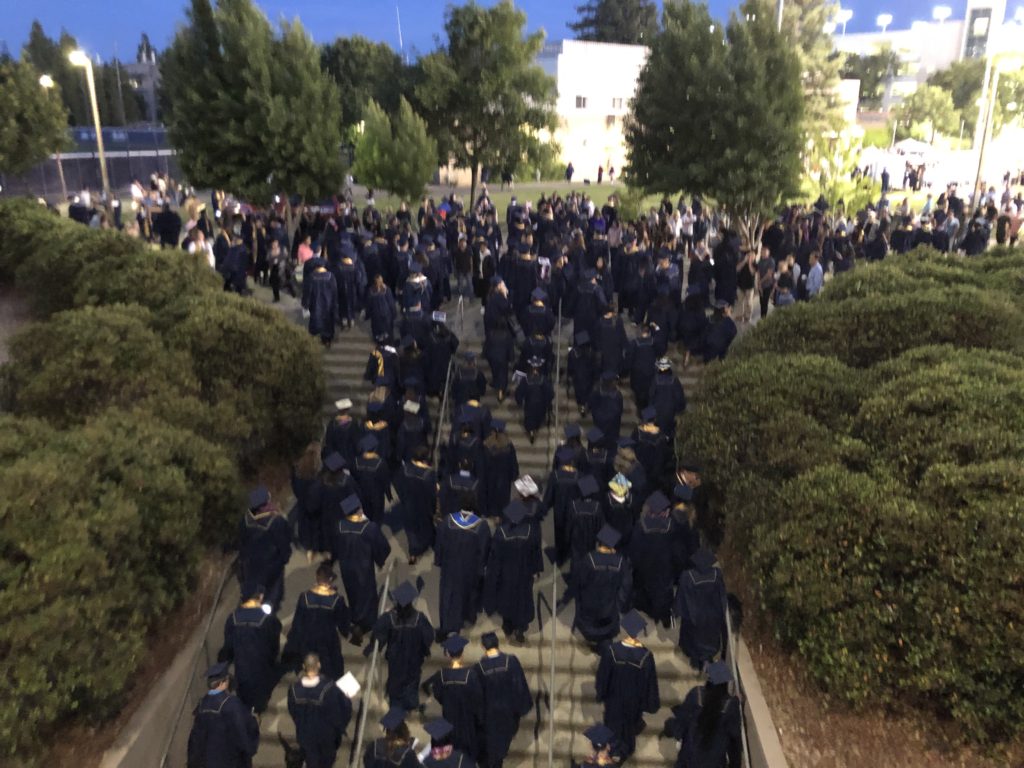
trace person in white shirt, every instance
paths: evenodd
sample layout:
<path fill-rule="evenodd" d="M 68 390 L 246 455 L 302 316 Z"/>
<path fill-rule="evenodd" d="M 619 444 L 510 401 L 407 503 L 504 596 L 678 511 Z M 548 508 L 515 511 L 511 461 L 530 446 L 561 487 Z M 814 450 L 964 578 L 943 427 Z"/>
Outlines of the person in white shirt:
<path fill-rule="evenodd" d="M 194 227 L 191 231 L 191 241 L 188 247 L 188 253 L 193 254 L 198 253 L 205 257 L 211 269 L 215 267 L 215 260 L 212 245 L 206 238 L 202 230 Z"/>

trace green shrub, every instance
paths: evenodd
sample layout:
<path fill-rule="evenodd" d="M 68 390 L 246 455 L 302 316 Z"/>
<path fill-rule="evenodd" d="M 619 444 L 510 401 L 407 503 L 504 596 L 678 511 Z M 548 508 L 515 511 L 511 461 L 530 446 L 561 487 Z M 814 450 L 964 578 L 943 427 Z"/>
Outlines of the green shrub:
<path fill-rule="evenodd" d="M 41 241 L 49 238 L 54 227 L 62 226 L 63 222 L 59 217 L 50 212 L 35 199 L 21 197 L 0 201 L 0 282 L 13 282 L 17 266 L 38 248 L 37 239 Z"/>
<path fill-rule="evenodd" d="M 17 416 L 9 413 L 0 413 L 0 467 L 9 464 L 30 452 L 46 444 L 53 436 L 53 429 L 42 420 Z"/>

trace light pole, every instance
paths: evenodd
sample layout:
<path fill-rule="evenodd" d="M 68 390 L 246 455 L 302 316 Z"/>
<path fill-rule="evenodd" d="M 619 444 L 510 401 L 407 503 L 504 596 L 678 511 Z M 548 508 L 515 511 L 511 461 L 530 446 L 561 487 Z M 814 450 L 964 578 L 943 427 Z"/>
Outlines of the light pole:
<path fill-rule="evenodd" d="M 836 22 L 842 25 L 842 36 L 845 37 L 847 22 L 853 18 L 853 11 L 850 9 L 840 9 L 836 16 Z"/>
<path fill-rule="evenodd" d="M 62 193 L 62 202 L 67 200 L 68 198 L 60 151 L 58 150 L 55 154 L 58 172 Z M 39 79 L 40 86 L 48 90 L 52 89 L 55 85 L 53 78 L 48 74 L 42 74 Z"/>
<path fill-rule="evenodd" d="M 95 128 L 103 191 L 105 201 L 109 204 L 110 200 L 110 191 L 109 180 L 106 166 L 101 123 L 96 93 L 92 62 L 83 50 L 70 51 L 69 60 L 73 66 L 81 67 L 85 69 Z"/>
<path fill-rule="evenodd" d="M 781 33 L 783 24 L 784 0 L 778 0 L 777 13 L 777 30 Z"/>
<path fill-rule="evenodd" d="M 947 5 L 940 5 L 934 7 L 932 11 L 932 16 L 933 20 L 937 21 L 940 25 L 952 15 L 952 8 Z"/>
<path fill-rule="evenodd" d="M 893 16 L 889 13 L 878 14 L 876 18 L 876 25 L 880 27 L 883 34 L 886 32 L 887 28 L 893 21 Z"/>

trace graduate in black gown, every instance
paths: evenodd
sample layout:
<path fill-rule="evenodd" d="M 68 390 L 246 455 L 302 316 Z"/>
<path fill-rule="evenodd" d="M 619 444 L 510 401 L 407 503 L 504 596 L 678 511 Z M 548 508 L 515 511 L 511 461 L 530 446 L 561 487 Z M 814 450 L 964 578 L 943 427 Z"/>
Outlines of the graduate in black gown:
<path fill-rule="evenodd" d="M 218 661 L 232 662 L 235 668 L 238 696 L 246 706 L 259 713 L 265 710 L 272 691 L 278 680 L 278 657 L 280 645 L 281 622 L 273 615 L 270 606 L 263 603 L 264 589 L 263 585 L 256 585 L 244 591 L 241 606 L 231 613 L 225 621 L 224 642 L 218 654 Z"/>
<path fill-rule="evenodd" d="M 623 398 L 615 382 L 616 376 L 615 372 L 606 369 L 601 375 L 601 380 L 597 387 L 592 391 L 588 405 L 594 423 L 603 433 L 606 444 L 614 444 L 620 433 L 623 410 Z"/>
<path fill-rule="evenodd" d="M 543 372 L 544 361 L 538 357 L 533 357 L 529 362 L 531 369 L 526 378 L 518 384 L 515 397 L 517 404 L 523 408 L 524 429 L 527 433 L 531 444 L 535 442 L 537 431 L 547 422 L 554 396 L 553 388 L 549 379 Z"/>
<path fill-rule="evenodd" d="M 325 677 L 338 681 L 345 673 L 344 660 L 341 648 L 341 637 L 349 635 L 350 625 L 348 608 L 343 598 L 332 584 L 337 577 L 330 563 L 321 563 L 316 570 L 316 583 L 313 588 L 301 594 L 298 599 L 282 658 L 288 667 L 297 669 L 301 661 L 307 654 L 316 653 Z"/>
<path fill-rule="evenodd" d="M 673 585 L 683 563 L 688 557 L 687 552 L 680 545 L 680 537 L 667 498 L 659 491 L 655 491 L 645 503 L 639 521 L 633 529 L 628 551 L 634 570 L 633 596 L 635 607 L 668 628 L 670 622 L 673 598 Z"/>
<path fill-rule="evenodd" d="M 435 538 L 435 527 L 434 518 L 437 512 L 438 496 L 438 487 L 436 474 L 430 464 L 430 450 L 425 446 L 420 446 L 414 453 L 411 461 L 405 461 L 396 477 L 396 485 L 400 500 L 402 524 L 406 535 L 409 553 L 409 564 L 415 564 L 420 556 L 433 547 Z"/>
<path fill-rule="evenodd" d="M 324 458 L 320 476 L 310 487 L 307 493 L 306 507 L 312 521 L 320 521 L 322 551 L 329 552 L 338 523 L 344 516 L 340 503 L 346 498 L 357 493 L 358 489 L 355 480 L 348 471 L 346 462 L 340 453 L 334 452 Z"/>
<path fill-rule="evenodd" d="M 385 734 L 368 745 L 364 754 L 363 764 L 364 768 L 422 768 L 413 747 L 413 741 L 405 721 L 405 710 L 400 707 L 393 707 L 381 718 L 380 722 Z"/>
<path fill-rule="evenodd" d="M 519 466 L 516 448 L 507 434 L 505 422 L 497 419 L 491 419 L 490 427 L 491 433 L 483 442 L 482 461 L 481 506 L 484 515 L 488 517 L 499 517 L 508 504 L 511 497 L 512 484 L 519 475 Z"/>
<path fill-rule="evenodd" d="M 424 685 L 441 705 L 443 717 L 454 726 L 453 744 L 475 760 L 479 761 L 483 745 L 482 732 L 484 724 L 484 690 L 478 665 L 467 665 L 462 658 L 464 649 L 469 641 L 458 635 L 451 635 L 442 644 L 450 663 L 434 674 Z"/>
<path fill-rule="evenodd" d="M 618 631 L 621 611 L 628 608 L 631 594 L 631 566 L 624 556 L 615 551 L 621 537 L 617 530 L 606 524 L 598 533 L 598 546 L 593 552 L 589 553 L 573 571 L 573 595 L 577 604 L 573 625 L 590 645 L 595 647 L 611 639 Z"/>
<path fill-rule="evenodd" d="M 646 323 L 640 327 L 640 334 L 630 342 L 626 352 L 626 367 L 629 372 L 630 386 L 633 392 L 636 406 L 640 411 L 646 408 L 651 385 L 655 375 L 655 365 L 659 356 L 651 325 Z"/>
<path fill-rule="evenodd" d="M 356 446 L 359 436 L 359 426 L 356 420 L 351 416 L 352 401 L 347 397 L 334 402 L 338 413 L 327 425 L 322 448 L 322 459 L 333 453 L 338 453 L 344 458 L 347 465 L 352 466 L 355 460 L 356 452 Z"/>
<path fill-rule="evenodd" d="M 658 488 L 663 487 L 674 466 L 673 446 L 668 437 L 657 424 L 657 410 L 652 406 L 648 406 L 641 413 L 641 420 L 631 436 L 635 443 L 633 449 L 639 463 L 644 467 L 648 488 Z"/>
<path fill-rule="evenodd" d="M 331 551 L 334 559 L 339 564 L 343 583 L 347 595 L 353 629 L 351 640 L 355 645 L 360 645 L 364 634 L 371 629 L 376 618 L 377 600 L 376 568 L 383 567 L 392 549 L 377 524 L 367 519 L 357 496 L 352 495 L 342 501 L 341 508 L 345 516 L 339 522 L 332 539 Z"/>
<path fill-rule="evenodd" d="M 358 443 L 359 454 L 356 459 L 353 471 L 359 490 L 359 494 L 365 514 L 372 521 L 379 524 L 383 517 L 387 500 L 391 501 L 391 480 L 389 468 L 379 452 L 378 438 L 371 434 L 366 434 Z"/>
<path fill-rule="evenodd" d="M 309 279 L 309 303 L 308 307 L 309 315 L 308 330 L 311 335 L 319 337 L 322 343 L 329 347 L 335 336 L 335 326 L 339 316 L 338 292 L 335 277 L 327 270 L 326 265 L 319 265 L 313 269 Z"/>
<path fill-rule="evenodd" d="M 702 349 L 704 362 L 708 363 L 714 360 L 724 360 L 731 344 L 738 332 L 736 325 L 731 315 L 731 305 L 724 300 L 716 300 L 713 305 L 715 309 L 714 315 L 709 325 L 704 328 L 702 339 Z"/>
<path fill-rule="evenodd" d="M 598 376 L 598 361 L 591 345 L 591 338 L 588 331 L 578 331 L 574 337 L 574 344 L 568 353 L 567 374 L 572 384 L 574 396 L 580 415 L 585 415 L 593 388 Z"/>
<path fill-rule="evenodd" d="M 439 611 L 439 636 L 460 632 L 464 625 L 474 623 L 481 606 L 481 590 L 490 543 L 491 534 L 487 523 L 474 513 L 472 499 L 463 495 L 461 509 L 445 517 L 438 527 L 435 545 L 434 565 L 440 568 Z"/>
<path fill-rule="evenodd" d="M 476 354 L 470 351 L 461 354 L 461 359 L 458 366 L 453 371 L 453 376 L 450 388 L 450 396 L 453 409 L 470 400 L 480 400 L 486 392 L 486 380 L 483 373 L 476 367 Z"/>
<path fill-rule="evenodd" d="M 635 611 L 631 611 L 622 617 L 621 625 L 626 635 L 621 641 L 609 644 L 602 651 L 595 681 L 596 697 L 604 704 L 604 722 L 615 734 L 623 760 L 635 752 L 637 734 L 644 729 L 643 713 L 655 714 L 660 707 L 660 700 L 654 656 L 638 639 L 646 626 L 644 619 Z"/>
<path fill-rule="evenodd" d="M 237 696 L 229 691 L 229 663 L 219 662 L 210 667 L 206 673 L 208 691 L 199 702 L 193 713 L 194 718 L 188 741 L 188 765 L 200 768 L 248 768 L 259 747 L 259 724 L 251 709 Z"/>
<path fill-rule="evenodd" d="M 250 492 L 248 509 L 240 523 L 238 536 L 240 572 L 243 592 L 259 584 L 264 585 L 266 601 L 276 610 L 279 606 L 283 596 L 284 582 L 284 571 L 291 554 L 291 531 L 288 521 L 271 502 L 270 493 L 262 486 Z"/>
<path fill-rule="evenodd" d="M 295 725 L 297 742 L 304 752 L 306 768 L 333 768 L 341 742 L 352 716 L 352 706 L 350 701 L 336 685 L 336 680 L 322 672 L 319 657 L 312 652 L 303 658 L 303 675 L 288 688 L 288 711 Z"/>
<path fill-rule="evenodd" d="M 741 704 L 738 698 L 731 690 L 732 674 L 725 662 L 716 662 L 708 666 L 708 683 L 690 690 L 683 702 L 672 709 L 673 716 L 666 722 L 664 733 L 682 744 L 673 768 L 738 768 L 743 765 L 742 747 Z"/>
<path fill-rule="evenodd" d="M 385 688 L 390 707 L 399 706 L 408 711 L 419 708 L 419 686 L 423 663 L 429 655 L 434 633 L 433 628 L 424 614 L 414 608 L 413 603 L 418 595 L 416 587 L 406 580 L 390 594 L 395 607 L 378 617 L 373 629 L 373 640 L 364 653 L 372 652 L 373 642 L 384 648 L 384 655 L 388 668 L 388 676 Z"/>
<path fill-rule="evenodd" d="M 461 750 L 456 748 L 453 743 L 454 728 L 445 718 L 438 718 L 425 724 L 424 728 L 432 740 L 429 754 L 423 759 L 422 764 L 428 768 L 476 768 L 477 764 L 474 760 Z"/>
<path fill-rule="evenodd" d="M 566 536 L 569 544 L 573 567 L 577 567 L 596 546 L 598 533 L 605 524 L 603 512 L 598 498 L 599 487 L 595 478 L 590 474 L 580 477 L 578 481 L 579 497 L 572 502 L 566 521 Z"/>
<path fill-rule="evenodd" d="M 579 495 L 578 481 L 580 474 L 576 464 L 576 457 L 572 448 L 562 445 L 555 452 L 555 467 L 550 474 L 546 485 L 542 508 L 546 512 L 551 511 L 553 515 L 556 561 L 560 566 L 569 556 L 570 549 L 567 533 L 567 525 L 572 503 Z"/>
<path fill-rule="evenodd" d="M 488 615 L 498 613 L 502 619 L 502 628 L 506 636 L 514 635 L 518 643 L 525 641 L 525 632 L 534 618 L 533 586 L 535 578 L 543 569 L 540 522 L 526 519 L 527 506 L 517 499 L 510 503 L 504 513 L 505 519 L 495 531 L 492 539 L 486 572 L 484 594 L 484 608 Z"/>
<path fill-rule="evenodd" d="M 511 331 L 505 327 L 489 331 L 486 340 L 484 351 L 484 356 L 490 366 L 491 374 L 491 386 L 496 392 L 496 396 L 499 403 L 504 401 L 509 388 L 509 371 L 515 358 L 514 340 Z"/>
<path fill-rule="evenodd" d="M 430 395 L 440 397 L 443 392 L 450 362 L 459 345 L 459 338 L 446 327 L 447 314 L 443 312 L 433 312 L 432 317 L 433 323 L 430 334 L 425 341 L 424 350 L 426 377 L 426 392 Z"/>
<path fill-rule="evenodd" d="M 522 666 L 516 656 L 500 651 L 498 638 L 495 633 L 485 633 L 481 639 L 485 654 L 478 664 L 484 693 L 485 727 L 482 763 L 489 768 L 500 768 L 518 731 L 520 719 L 532 709 L 532 698 Z"/>
<path fill-rule="evenodd" d="M 727 632 L 725 612 L 727 595 L 721 572 L 715 565 L 716 558 L 710 550 L 703 548 L 692 555 L 691 560 L 694 567 L 682 573 L 677 586 L 675 612 L 680 620 L 679 645 L 695 669 L 700 669 L 707 663 L 714 660 L 726 650 Z"/>
<path fill-rule="evenodd" d="M 598 723 L 585 730 L 584 735 L 591 744 L 591 754 L 580 762 L 572 761 L 572 768 L 604 768 L 608 766 L 614 766 L 620 764 L 620 759 L 616 752 L 616 745 L 614 741 L 614 732 L 602 723 Z"/>
<path fill-rule="evenodd" d="M 674 438 L 676 417 L 686 409 L 686 398 L 682 385 L 672 371 L 670 361 L 666 358 L 662 358 L 657 361 L 657 372 L 651 385 L 648 402 L 650 406 L 656 408 L 656 422 L 661 430 L 670 440 Z"/>
<path fill-rule="evenodd" d="M 586 460 L 589 471 L 595 478 L 601 488 L 606 488 L 612 475 L 611 471 L 615 453 L 604 444 L 604 433 L 597 427 L 591 427 L 586 434 L 587 444 Z"/>

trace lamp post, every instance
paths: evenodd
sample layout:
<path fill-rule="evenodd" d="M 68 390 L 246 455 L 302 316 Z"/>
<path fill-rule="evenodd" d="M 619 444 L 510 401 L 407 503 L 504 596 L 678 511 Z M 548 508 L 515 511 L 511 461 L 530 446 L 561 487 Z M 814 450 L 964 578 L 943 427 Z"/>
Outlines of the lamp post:
<path fill-rule="evenodd" d="M 92 62 L 84 51 L 80 50 L 70 51 L 69 60 L 72 65 L 78 67 L 83 67 L 85 70 L 96 134 L 98 154 L 104 198 L 109 205 L 110 199 L 110 190 L 102 134 L 102 129 L 96 93 Z"/>
<path fill-rule="evenodd" d="M 876 25 L 880 27 L 883 34 L 886 32 L 887 28 L 893 21 L 893 16 L 889 13 L 881 13 L 876 18 Z"/>
<path fill-rule="evenodd" d="M 932 16 L 933 20 L 937 21 L 940 25 L 952 15 L 952 8 L 947 5 L 940 5 L 934 7 L 932 11 Z"/>
<path fill-rule="evenodd" d="M 847 22 L 853 18 L 853 11 L 850 9 L 840 9 L 836 16 L 836 22 L 842 25 L 842 36 L 845 37 Z"/>
<path fill-rule="evenodd" d="M 66 201 L 68 197 L 65 179 L 60 151 L 58 150 L 55 154 L 62 195 L 62 201 Z M 39 79 L 39 83 L 41 87 L 47 90 L 54 88 L 55 83 L 52 77 L 48 74 L 42 74 Z"/>

